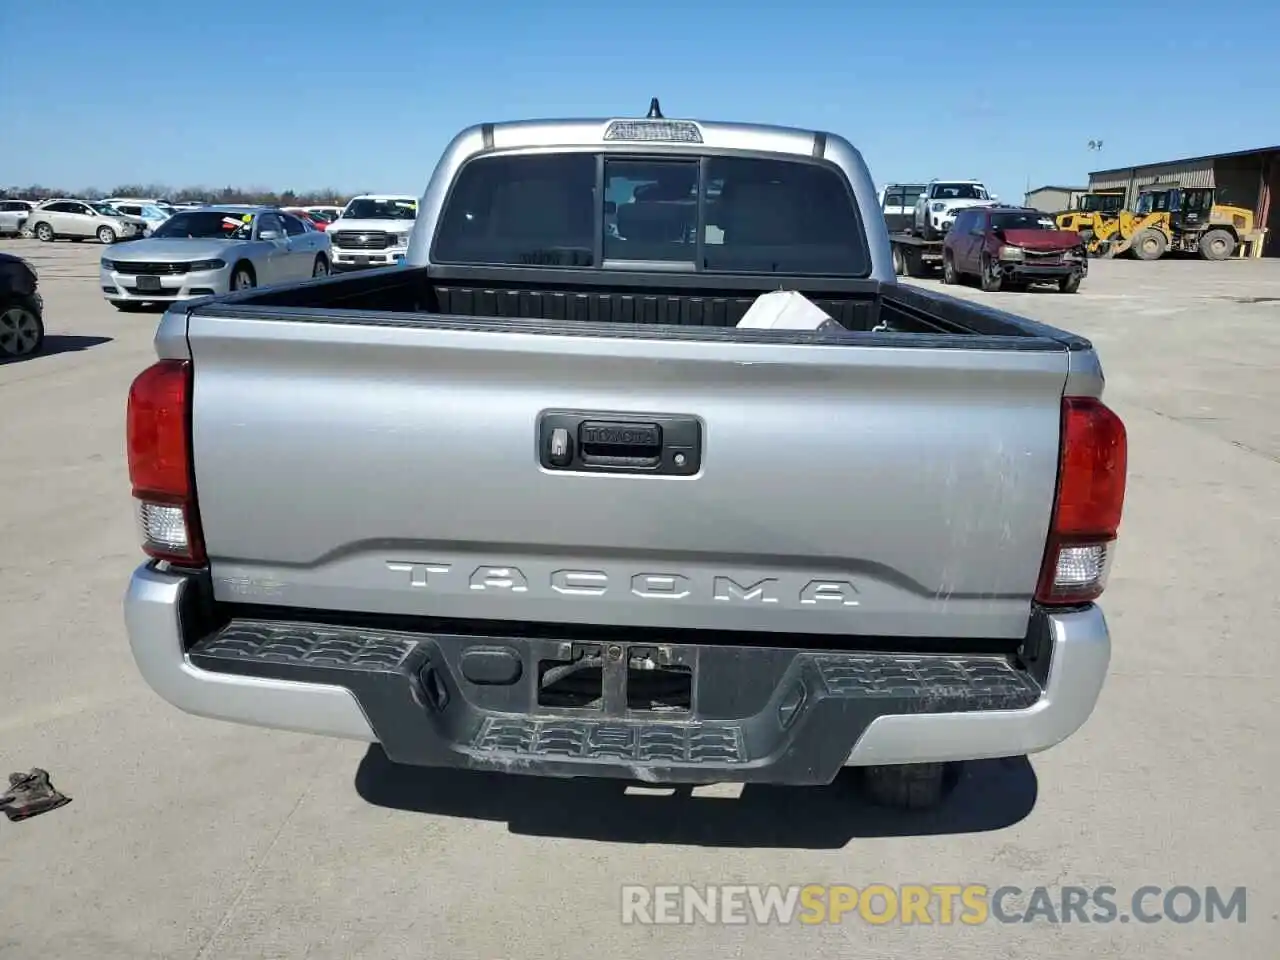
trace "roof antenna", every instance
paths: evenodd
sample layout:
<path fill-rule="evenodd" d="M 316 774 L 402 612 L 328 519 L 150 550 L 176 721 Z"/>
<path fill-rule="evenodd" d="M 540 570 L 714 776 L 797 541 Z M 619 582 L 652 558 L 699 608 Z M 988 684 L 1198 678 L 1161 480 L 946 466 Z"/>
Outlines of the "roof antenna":
<path fill-rule="evenodd" d="M 661 111 L 658 98 L 654 97 L 651 101 L 648 114 L 646 119 L 665 119 Z"/>

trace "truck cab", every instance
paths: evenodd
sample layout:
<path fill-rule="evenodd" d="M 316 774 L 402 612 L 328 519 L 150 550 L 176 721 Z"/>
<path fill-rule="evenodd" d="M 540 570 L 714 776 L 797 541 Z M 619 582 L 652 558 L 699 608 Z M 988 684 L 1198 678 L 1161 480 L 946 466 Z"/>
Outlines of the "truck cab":
<path fill-rule="evenodd" d="M 1117 191 L 1100 191 L 1081 194 L 1072 208 L 1055 214 L 1054 219 L 1058 230 L 1077 232 L 1087 244 L 1099 231 L 1099 228 L 1106 222 L 1115 220 L 1124 206 L 1125 193 L 1122 189 Z"/>
<path fill-rule="evenodd" d="M 918 199 L 927 190 L 927 184 L 913 183 L 890 183 L 881 188 L 878 194 L 878 201 L 883 212 L 887 228 L 891 234 L 909 230 L 912 224 L 915 206 Z"/>

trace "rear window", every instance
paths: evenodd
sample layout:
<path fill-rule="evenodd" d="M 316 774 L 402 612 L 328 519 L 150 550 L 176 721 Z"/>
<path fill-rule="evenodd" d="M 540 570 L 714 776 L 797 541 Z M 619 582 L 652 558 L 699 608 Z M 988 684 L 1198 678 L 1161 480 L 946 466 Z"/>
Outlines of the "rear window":
<path fill-rule="evenodd" d="M 882 205 L 883 209 L 905 208 L 909 209 L 914 208 L 918 199 L 925 189 L 925 185 L 891 185 L 885 189 Z"/>
<path fill-rule="evenodd" d="M 802 160 L 739 157 L 639 158 L 604 156 L 602 180 L 598 178 L 599 156 L 587 153 L 478 157 L 464 166 L 444 207 L 431 258 L 437 263 L 623 268 L 661 267 L 716 272 L 865 276 L 870 272 L 865 237 L 850 190 L 842 174 L 827 166 Z"/>

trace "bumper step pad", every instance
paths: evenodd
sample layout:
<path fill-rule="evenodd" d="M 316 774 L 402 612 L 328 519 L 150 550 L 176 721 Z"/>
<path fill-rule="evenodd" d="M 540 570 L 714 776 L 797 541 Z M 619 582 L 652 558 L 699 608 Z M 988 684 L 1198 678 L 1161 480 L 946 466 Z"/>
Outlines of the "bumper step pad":
<path fill-rule="evenodd" d="M 236 620 L 189 650 L 190 662 L 204 670 L 345 687 L 355 695 L 389 757 L 395 762 L 569 776 L 612 776 L 656 782 L 753 781 L 802 784 L 830 783 L 863 732 L 880 715 L 1025 709 L 1040 699 L 1042 688 L 1032 676 L 1002 656 L 860 653 L 647 643 L 630 646 L 664 650 L 677 661 L 694 666 L 692 709 L 674 713 L 618 709 L 559 709 L 538 705 L 537 663 L 563 656 L 568 643 L 554 640 L 415 633 L 276 621 Z M 460 667 L 465 651 L 479 647 L 507 649 L 523 663 L 517 679 L 499 688 L 469 682 Z M 624 672 L 628 657 L 624 652 L 616 661 Z"/>
<path fill-rule="evenodd" d="M 562 757 L 589 759 L 612 759 L 643 763 L 669 762 L 684 763 L 714 762 L 729 764 L 743 763 L 741 728 L 733 724 L 683 724 L 667 722 L 636 723 L 571 720 L 546 720 L 530 718 L 486 718 L 474 745 L 481 752 L 496 755 Z"/>

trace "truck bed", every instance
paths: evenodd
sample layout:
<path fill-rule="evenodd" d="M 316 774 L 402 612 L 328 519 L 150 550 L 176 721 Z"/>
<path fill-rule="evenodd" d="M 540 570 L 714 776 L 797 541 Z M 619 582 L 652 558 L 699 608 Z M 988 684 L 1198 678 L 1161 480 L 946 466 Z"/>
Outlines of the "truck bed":
<path fill-rule="evenodd" d="M 1061 397 L 1080 339 L 1018 318 L 910 289 L 849 281 L 806 292 L 847 328 L 835 334 L 737 330 L 730 326 L 760 289 L 682 292 L 677 278 L 659 289 L 559 285 L 468 283 L 465 277 L 411 269 L 384 271 L 224 298 L 168 315 L 160 336 L 187 342 L 196 372 L 192 434 L 195 477 L 215 600 L 309 609 L 543 624 L 626 624 L 636 628 L 744 631 L 831 637 L 1021 638 L 1025 634 L 1055 490 Z M 585 422 L 662 424 L 697 450 L 683 474 L 550 468 L 538 451 L 552 425 Z"/>
<path fill-rule="evenodd" d="M 707 275 L 634 275 L 589 271 L 564 271 L 564 281 L 547 284 L 545 271 L 504 271 L 504 282 L 495 282 L 493 269 L 435 268 L 378 269 L 311 282 L 249 291 L 222 298 L 203 313 L 299 318 L 305 314 L 333 321 L 348 318 L 364 323 L 432 325 L 442 318 L 455 328 L 500 329 L 488 323 L 470 324 L 460 321 L 516 321 L 516 327 L 547 333 L 583 334 L 582 324 L 593 326 L 592 335 L 664 337 L 770 342 L 832 341 L 831 336 L 792 331 L 735 330 L 735 326 L 761 292 L 782 288 L 799 290 L 858 338 L 836 336 L 835 342 L 869 344 L 867 335 L 883 333 L 923 335 L 924 340 L 894 339 L 895 346 L 944 344 L 935 335 L 966 337 L 957 347 L 1055 351 L 1089 349 L 1089 342 L 1075 335 L 966 301 L 913 288 L 867 280 L 779 279 L 776 286 L 763 287 L 758 278 L 745 282 L 725 276 L 722 289 L 709 288 Z M 995 338 L 991 343 L 975 344 L 974 337 Z"/>

